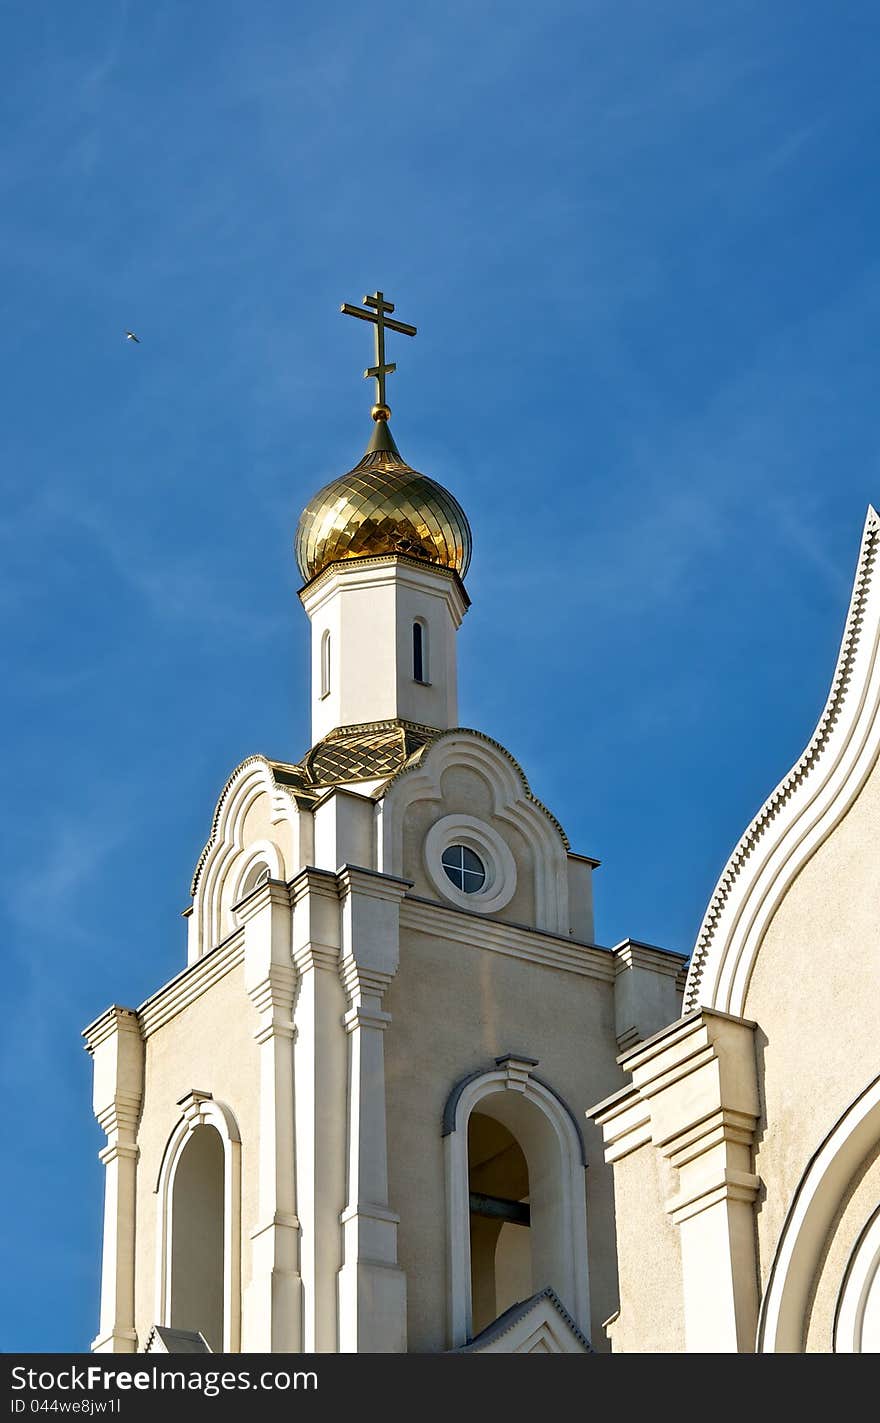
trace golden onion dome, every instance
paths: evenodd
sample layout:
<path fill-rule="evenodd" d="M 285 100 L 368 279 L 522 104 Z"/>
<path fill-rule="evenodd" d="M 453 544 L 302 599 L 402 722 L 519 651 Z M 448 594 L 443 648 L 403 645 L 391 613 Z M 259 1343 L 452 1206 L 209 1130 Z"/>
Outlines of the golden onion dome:
<path fill-rule="evenodd" d="M 307 583 L 334 562 L 371 556 L 398 554 L 450 568 L 463 577 L 470 562 L 472 542 L 468 520 L 454 496 L 433 480 L 410 467 L 400 456 L 385 419 L 374 414 L 376 424 L 371 442 L 363 458 L 351 471 L 321 488 L 301 514 L 294 546 L 299 570 Z"/>

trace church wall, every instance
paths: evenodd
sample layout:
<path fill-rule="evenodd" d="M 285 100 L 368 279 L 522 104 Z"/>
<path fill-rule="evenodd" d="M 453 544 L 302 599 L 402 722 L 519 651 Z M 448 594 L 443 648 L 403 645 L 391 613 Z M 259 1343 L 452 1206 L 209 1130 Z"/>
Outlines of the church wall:
<path fill-rule="evenodd" d="M 393 1020 L 385 1036 L 390 1207 L 400 1213 L 399 1260 L 407 1276 L 409 1349 L 414 1352 L 444 1350 L 447 1342 L 446 1211 L 442 1115 L 448 1094 L 464 1075 L 494 1066 L 494 1058 L 511 1051 L 539 1059 L 536 1071 L 566 1102 L 585 1137 L 588 1163 L 591 1305 L 595 1348 L 608 1347 L 600 1325 L 617 1303 L 610 1169 L 604 1165 L 600 1133 L 583 1115 L 592 1102 L 622 1085 L 615 1057 L 612 982 L 545 967 L 405 928 L 401 936 L 400 968 L 384 999 Z M 555 1282 L 540 1280 L 534 1288 Z"/>
<path fill-rule="evenodd" d="M 827 1246 L 817 1272 L 811 1304 L 805 1326 L 805 1343 L 807 1352 L 832 1352 L 835 1313 L 840 1292 L 849 1259 L 863 1229 L 880 1202 L 880 1143 L 854 1175 L 841 1202 L 840 1208 L 828 1234 Z"/>
<path fill-rule="evenodd" d="M 491 917 L 531 926 L 536 923 L 536 908 L 533 854 L 522 833 L 507 821 L 500 821 L 493 813 L 492 793 L 488 782 L 478 773 L 469 768 L 452 766 L 442 776 L 442 801 L 418 800 L 408 807 L 404 821 L 403 844 L 403 877 L 413 882 L 413 893 L 436 900 L 437 893 L 426 872 L 423 855 L 426 836 L 432 825 L 444 816 L 460 812 L 484 821 L 495 829 L 511 850 L 516 865 L 517 885 L 514 895 L 501 912 Z"/>
<path fill-rule="evenodd" d="M 649 1143 L 614 1163 L 614 1207 L 617 1219 L 626 1225 L 617 1235 L 617 1263 L 619 1282 L 619 1315 L 608 1327 L 613 1352 L 683 1352 L 685 1348 L 683 1287 L 680 1233 L 665 1208 L 665 1201 L 675 1194 L 674 1170 Z"/>
<path fill-rule="evenodd" d="M 139 1345 L 142 1349 L 152 1324 L 156 1323 L 157 1179 L 166 1143 L 181 1114 L 177 1101 L 192 1089 L 209 1092 L 232 1109 L 242 1138 L 242 1293 L 250 1280 L 249 1232 L 257 1220 L 256 1145 L 259 1127 L 258 1072 L 257 1046 L 252 1037 L 256 1016 L 244 990 L 243 969 L 240 964 L 148 1038 L 146 1045 L 144 1106 L 137 1139 L 140 1152 L 137 1179 L 137 1260 L 135 1314 Z"/>
<path fill-rule="evenodd" d="M 842 822 L 806 864 L 778 908 L 761 945 L 745 1000 L 744 1016 L 757 1022 L 755 1038 L 763 1111 L 757 1132 L 756 1170 L 765 1185 L 757 1206 L 758 1249 L 761 1285 L 764 1289 L 786 1212 L 811 1155 L 842 1113 L 875 1073 L 877 1044 L 880 1039 L 880 995 L 877 991 L 880 954 L 880 871 L 880 764 L 875 766 L 866 784 Z"/>

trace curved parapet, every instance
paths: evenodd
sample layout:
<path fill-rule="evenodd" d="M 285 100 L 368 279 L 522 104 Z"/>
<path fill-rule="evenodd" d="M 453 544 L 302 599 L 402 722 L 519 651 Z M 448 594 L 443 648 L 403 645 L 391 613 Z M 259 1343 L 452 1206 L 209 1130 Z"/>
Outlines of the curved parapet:
<path fill-rule="evenodd" d="M 297 785 L 288 784 L 287 768 L 256 755 L 241 763 L 231 774 L 219 798 L 213 819 L 210 837 L 199 858 L 192 881 L 193 906 L 190 917 L 188 960 L 192 963 L 223 940 L 235 927 L 234 906 L 251 890 L 261 874 L 267 873 L 271 879 L 286 880 L 299 871 L 310 851 L 310 826 L 304 826 L 298 799 Z"/>
<path fill-rule="evenodd" d="M 742 1016 L 753 965 L 768 925 L 798 873 L 845 816 L 862 789 L 880 753 L 880 577 L 878 573 L 880 515 L 869 507 L 839 656 L 828 699 L 813 736 L 800 758 L 772 793 L 739 842 L 716 885 L 697 938 L 685 990 L 684 1013 L 702 1006 Z"/>
<path fill-rule="evenodd" d="M 433 883 L 432 893 L 439 892 L 460 906 L 491 915 L 512 905 L 517 879 L 530 882 L 532 926 L 553 933 L 569 935 L 569 846 L 561 825 L 534 795 L 520 766 L 504 747 L 481 733 L 459 727 L 437 735 L 385 783 L 379 801 L 378 867 L 386 874 L 406 874 L 406 849 L 422 836 L 414 827 L 421 806 L 427 815 L 424 851 L 420 859 Z M 442 850 L 447 842 L 464 842 L 494 868 L 494 878 L 482 894 L 454 896 L 439 865 Z M 473 777 L 471 785 L 483 787 L 487 808 L 483 818 L 471 814 L 471 794 L 449 798 L 444 789 L 449 774 Z"/>

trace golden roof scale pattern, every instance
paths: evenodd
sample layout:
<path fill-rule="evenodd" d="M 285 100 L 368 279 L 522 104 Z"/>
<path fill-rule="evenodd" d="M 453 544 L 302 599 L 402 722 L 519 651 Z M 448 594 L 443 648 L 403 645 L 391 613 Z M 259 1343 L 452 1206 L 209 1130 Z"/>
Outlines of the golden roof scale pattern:
<path fill-rule="evenodd" d="M 472 542 L 468 521 L 456 498 L 439 484 L 410 467 L 394 448 L 369 449 L 355 469 L 328 484 L 313 497 L 300 518 L 294 549 L 302 577 L 309 582 L 333 562 L 377 555 L 403 555 L 453 569 L 463 578 L 470 562 Z"/>
<path fill-rule="evenodd" d="M 337 730 L 311 748 L 299 764 L 271 762 L 276 780 L 288 786 L 307 801 L 333 786 L 362 781 L 384 781 L 402 769 L 438 734 L 435 729 L 401 720 L 363 724 Z"/>

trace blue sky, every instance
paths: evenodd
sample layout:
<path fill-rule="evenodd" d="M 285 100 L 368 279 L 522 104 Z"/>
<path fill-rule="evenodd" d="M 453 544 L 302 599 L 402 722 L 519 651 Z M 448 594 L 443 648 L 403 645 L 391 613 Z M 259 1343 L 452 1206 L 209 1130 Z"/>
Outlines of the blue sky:
<path fill-rule="evenodd" d="M 0 1203 L 7 1230 L 2 1349 L 84 1350 L 97 1328 L 102 1171 L 80 1029 L 112 1001 L 134 1006 L 182 967 L 188 883 L 227 772 L 253 751 L 296 760 L 308 745 L 307 632 L 290 545 L 300 510 L 316 488 L 357 461 L 369 435 L 368 334 L 337 307 L 382 286 L 420 335 L 391 349 L 393 429 L 404 456 L 457 494 L 473 523 L 472 608 L 460 636 L 461 719 L 510 748 L 579 850 L 603 859 L 596 883 L 600 943 L 631 935 L 688 952 L 718 872 L 747 821 L 805 745 L 827 695 L 867 504 L 879 500 L 877 401 L 880 282 L 876 161 L 880 16 L 875 5 L 703 0 L 447 1 L 445 5 L 101 0 L 83 7 L 51 3 L 0 8 L 2 503 L 4 901 L 7 1003 L 2 1062 L 8 1155 Z"/>

